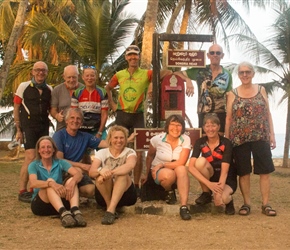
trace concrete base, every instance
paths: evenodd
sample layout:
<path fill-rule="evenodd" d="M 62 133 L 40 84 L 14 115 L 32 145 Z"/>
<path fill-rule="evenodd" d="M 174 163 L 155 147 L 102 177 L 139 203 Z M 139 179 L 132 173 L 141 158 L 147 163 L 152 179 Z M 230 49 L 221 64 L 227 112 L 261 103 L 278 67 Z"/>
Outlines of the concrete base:
<path fill-rule="evenodd" d="M 170 205 L 166 204 L 165 202 L 161 201 L 142 202 L 138 201 L 134 206 L 127 207 L 123 207 L 121 212 L 135 214 L 141 214 L 162 215 L 179 215 L 179 212 L 180 204 Z M 217 207 L 212 203 L 204 205 L 196 205 L 198 204 L 190 205 L 188 206 L 191 214 L 209 213 L 214 214 L 224 213 L 224 208 L 222 207 Z"/>

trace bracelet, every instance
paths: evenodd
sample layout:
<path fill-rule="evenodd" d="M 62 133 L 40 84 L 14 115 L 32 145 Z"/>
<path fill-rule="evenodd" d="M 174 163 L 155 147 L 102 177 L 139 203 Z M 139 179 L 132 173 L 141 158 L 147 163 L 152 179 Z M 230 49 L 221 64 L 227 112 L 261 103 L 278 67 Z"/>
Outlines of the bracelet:
<path fill-rule="evenodd" d="M 102 135 L 102 132 L 98 131 L 100 132 L 97 132 L 97 134 Z"/>

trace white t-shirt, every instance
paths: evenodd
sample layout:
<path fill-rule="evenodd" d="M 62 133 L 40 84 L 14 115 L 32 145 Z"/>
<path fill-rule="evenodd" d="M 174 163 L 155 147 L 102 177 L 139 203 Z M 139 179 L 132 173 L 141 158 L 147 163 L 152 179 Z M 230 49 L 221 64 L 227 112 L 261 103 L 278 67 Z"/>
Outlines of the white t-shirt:
<path fill-rule="evenodd" d="M 151 168 L 156 165 L 166 162 L 170 162 L 174 160 L 178 160 L 180 156 L 180 154 L 183 148 L 190 149 L 191 149 L 191 142 L 190 137 L 184 134 L 182 134 L 179 138 L 179 144 L 173 151 L 171 145 L 167 142 L 166 141 L 166 137 L 167 133 L 163 132 L 151 138 L 150 142 L 155 149 L 156 147 L 156 154 L 154 159 L 152 162 Z"/>
<path fill-rule="evenodd" d="M 100 160 L 102 162 L 101 165 L 102 168 L 106 168 L 112 170 L 126 163 L 127 158 L 132 155 L 135 155 L 136 157 L 136 153 L 133 149 L 126 147 L 125 147 L 121 154 L 117 157 L 114 157 L 110 152 L 109 148 L 105 148 L 97 151 L 95 155 L 95 158 Z"/>

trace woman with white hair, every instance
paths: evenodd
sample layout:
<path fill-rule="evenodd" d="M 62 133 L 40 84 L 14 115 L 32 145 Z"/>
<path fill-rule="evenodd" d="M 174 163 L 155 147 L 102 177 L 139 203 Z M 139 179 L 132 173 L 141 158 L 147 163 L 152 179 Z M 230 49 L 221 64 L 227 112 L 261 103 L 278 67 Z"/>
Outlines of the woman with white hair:
<path fill-rule="evenodd" d="M 239 211 L 239 215 L 249 215 L 251 210 L 250 189 L 250 175 L 252 171 L 251 154 L 253 157 L 253 166 L 254 174 L 260 175 L 260 189 L 262 197 L 262 213 L 268 216 L 276 216 L 276 211 L 269 205 L 270 185 L 270 178 L 269 174 L 275 170 L 273 164 L 271 150 L 276 147 L 272 117 L 270 112 L 267 94 L 264 87 L 260 85 L 251 83 L 255 73 L 254 68 L 249 62 L 243 62 L 238 65 L 238 75 L 242 84 L 228 94 L 227 103 L 227 112 L 225 134 L 233 143 L 233 155 L 239 177 L 239 184 L 243 196 L 244 202 Z"/>

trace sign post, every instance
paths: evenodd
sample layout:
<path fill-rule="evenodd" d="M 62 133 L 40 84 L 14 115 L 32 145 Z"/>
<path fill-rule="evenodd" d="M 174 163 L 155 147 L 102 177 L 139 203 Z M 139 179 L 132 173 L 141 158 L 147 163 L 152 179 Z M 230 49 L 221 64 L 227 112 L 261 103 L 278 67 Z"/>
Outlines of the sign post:
<path fill-rule="evenodd" d="M 155 32 L 153 35 L 153 49 L 152 54 L 153 76 L 153 91 L 152 95 L 153 95 L 152 99 L 153 119 L 153 127 L 160 127 L 160 117 L 161 119 L 160 110 L 160 90 L 161 92 L 160 83 L 160 71 L 161 67 L 160 60 L 161 51 L 162 51 L 160 43 L 165 41 L 174 42 L 172 41 L 178 42 L 182 41 L 193 42 L 198 42 L 202 43 L 207 42 L 213 42 L 213 35 L 204 35 L 198 34 L 200 35 L 190 34 L 168 34 L 164 33 L 160 34 Z M 199 63 L 197 60 L 192 63 Z"/>
<path fill-rule="evenodd" d="M 167 62 L 167 66 L 170 67 L 192 67 L 205 68 L 206 66 L 206 51 L 204 50 L 181 50 L 175 49 L 173 50 L 168 50 Z"/>

